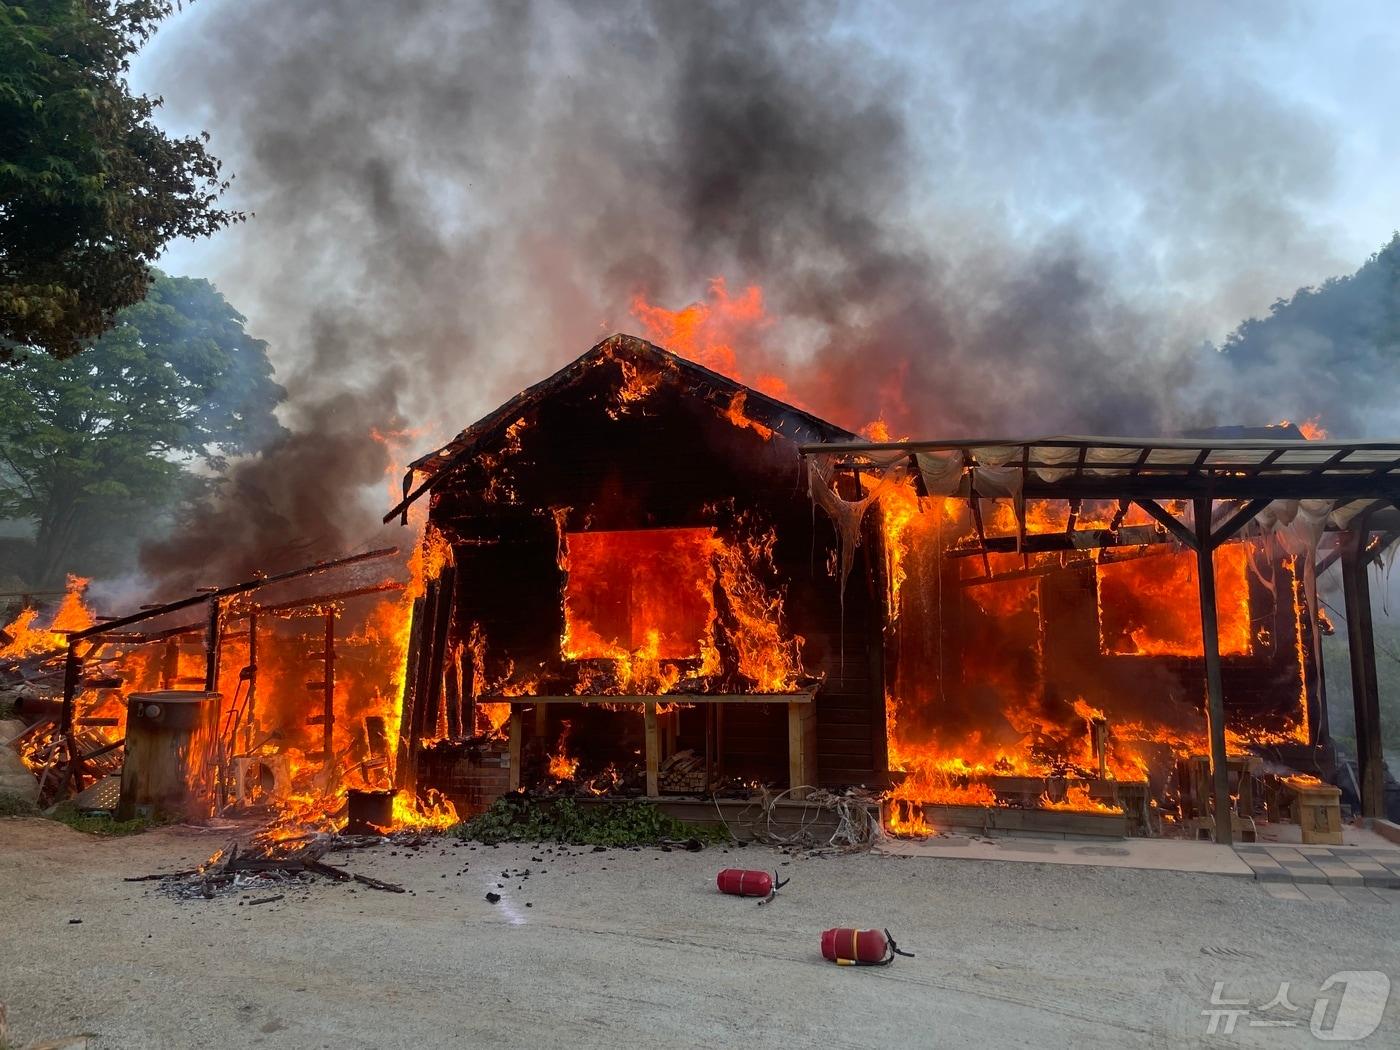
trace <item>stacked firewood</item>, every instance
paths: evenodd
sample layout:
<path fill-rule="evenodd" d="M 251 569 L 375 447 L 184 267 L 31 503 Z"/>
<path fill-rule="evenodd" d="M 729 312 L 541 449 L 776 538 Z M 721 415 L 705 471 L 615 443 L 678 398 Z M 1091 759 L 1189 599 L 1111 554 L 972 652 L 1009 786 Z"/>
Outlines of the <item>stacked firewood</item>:
<path fill-rule="evenodd" d="M 668 793 L 703 794 L 707 787 L 707 772 L 704 757 L 696 755 L 695 751 L 687 749 L 674 753 L 659 766 L 658 785 L 660 790 Z"/>

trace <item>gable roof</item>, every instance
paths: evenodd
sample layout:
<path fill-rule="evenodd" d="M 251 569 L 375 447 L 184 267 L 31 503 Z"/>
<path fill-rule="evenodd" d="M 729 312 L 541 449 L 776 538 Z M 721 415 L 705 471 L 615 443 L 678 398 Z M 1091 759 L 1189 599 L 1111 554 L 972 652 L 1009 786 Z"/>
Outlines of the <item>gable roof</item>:
<path fill-rule="evenodd" d="M 852 441 L 857 437 L 852 432 L 686 359 L 638 337 L 619 333 L 610 336 L 552 375 L 522 391 L 495 410 L 474 423 L 443 446 L 410 462 L 404 480 L 404 499 L 384 516 L 385 523 L 400 515 L 406 516 L 408 507 L 450 472 L 450 468 L 492 441 L 504 438 L 506 428 L 537 404 L 576 385 L 598 365 L 611 361 L 619 362 L 625 371 L 638 368 L 681 385 L 686 392 L 712 402 L 721 413 L 741 399 L 743 415 L 797 446 L 805 444 Z M 417 488 L 413 483 L 421 475 Z"/>

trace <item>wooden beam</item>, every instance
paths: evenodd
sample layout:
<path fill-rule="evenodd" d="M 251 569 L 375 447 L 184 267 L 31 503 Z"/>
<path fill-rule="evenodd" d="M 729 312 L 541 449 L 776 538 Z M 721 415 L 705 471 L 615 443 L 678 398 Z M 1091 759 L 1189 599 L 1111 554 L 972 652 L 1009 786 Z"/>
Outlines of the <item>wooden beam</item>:
<path fill-rule="evenodd" d="M 1345 448 L 1336 452 L 1311 472 L 1311 476 L 1316 477 L 1323 475 L 1331 468 L 1338 465 L 1356 450 L 1349 448 Z"/>
<path fill-rule="evenodd" d="M 659 795 L 660 744 L 656 708 L 655 704 L 647 704 L 644 709 L 646 789 L 647 796 L 653 798 Z"/>
<path fill-rule="evenodd" d="M 1066 527 L 1066 534 L 1072 534 L 1076 529 L 1077 521 L 1082 505 L 1082 501 L 1078 499 L 1071 499 L 1069 502 L 1069 512 Z"/>
<path fill-rule="evenodd" d="M 815 708 L 813 704 L 788 703 L 788 737 L 790 798 L 801 801 L 807 797 L 810 788 L 815 786 L 817 774 L 815 721 Z"/>
<path fill-rule="evenodd" d="M 332 606 L 324 611 L 323 688 L 323 768 L 329 773 L 333 768 L 334 747 L 335 645 L 335 610 Z"/>
<path fill-rule="evenodd" d="M 204 687 L 206 691 L 216 691 L 218 687 L 219 660 L 221 641 L 221 620 L 222 610 L 220 600 L 212 594 L 208 601 L 205 641 L 205 651 L 206 663 Z"/>
<path fill-rule="evenodd" d="M 1363 563 L 1368 566 L 1373 563 L 1394 543 L 1400 539 L 1400 531 L 1393 531 L 1372 537 L 1362 557 Z"/>
<path fill-rule="evenodd" d="M 398 547 L 390 547 L 319 563 L 270 576 L 259 577 L 234 585 L 199 594 L 174 602 L 144 608 L 134 614 L 103 622 L 78 632 L 68 632 L 70 642 L 100 635 L 149 619 L 192 607 L 204 602 L 246 593 L 268 585 L 349 565 L 390 556 L 398 552 Z"/>
<path fill-rule="evenodd" d="M 82 790 L 81 760 L 74 727 L 75 703 L 82 675 L 83 661 L 77 651 L 77 643 L 70 639 L 65 661 L 63 700 L 58 731 L 64 736 L 68 762 L 68 785 L 75 794 Z"/>
<path fill-rule="evenodd" d="M 478 696 L 478 703 L 505 703 L 515 706 L 531 706 L 539 704 L 622 704 L 631 705 L 686 704 L 725 704 L 734 703 L 749 704 L 788 703 L 809 704 L 813 702 L 813 694 L 810 690 L 793 693 L 710 694 L 609 695 L 605 694 L 570 695 L 512 696 L 496 694 Z"/>
<path fill-rule="evenodd" d="M 1024 445 L 1022 451 L 1022 455 L 1020 464 L 1021 478 L 1021 483 L 1013 497 L 1013 512 L 1017 525 L 1017 542 L 1016 551 L 1020 553 L 1026 536 L 1027 528 L 1026 518 L 1025 483 L 1028 472 L 1030 445 Z"/>
<path fill-rule="evenodd" d="M 1032 472 L 1023 491 L 1027 498 L 1065 499 L 1076 498 L 1095 500 L 1190 499 L 1208 497 L 1219 500 L 1235 500 L 1253 498 L 1284 499 L 1354 499 L 1385 500 L 1400 497 L 1400 475 L 1331 474 L 1315 477 L 1308 474 L 1265 473 L 1254 477 L 1226 474 L 1153 473 L 1136 476 L 1096 476 L 1088 473 L 1080 480 L 1068 477 L 1051 482 L 1042 481 Z"/>
<path fill-rule="evenodd" d="M 455 650 L 453 656 L 446 661 L 444 680 L 444 699 L 447 715 L 448 736 L 452 739 L 458 739 L 472 734 L 462 732 L 462 704 L 459 673 L 459 663 Z"/>
<path fill-rule="evenodd" d="M 414 719 L 419 664 L 421 659 L 422 639 L 426 614 L 426 596 L 421 595 L 414 600 L 411 617 L 408 652 L 406 656 L 401 697 L 401 708 L 398 752 L 395 770 L 395 786 L 400 790 L 413 790 L 416 785 L 416 755 L 412 754 L 409 747 Z"/>
<path fill-rule="evenodd" d="M 1117 531 L 1102 529 L 1078 529 L 1072 533 L 1031 533 L 1025 539 L 1022 554 L 1068 552 L 1091 549 L 1165 544 L 1168 540 L 1156 525 L 1124 527 Z M 1014 537 L 988 537 L 984 546 L 957 547 L 945 550 L 944 555 L 949 558 L 980 557 L 984 552 L 1001 553 L 1015 553 Z"/>
<path fill-rule="evenodd" d="M 427 581 L 423 598 L 423 614 L 415 672 L 413 704 L 407 738 L 407 776 L 401 789 L 410 793 L 416 791 L 418 755 L 424 725 L 432 663 L 432 651 L 436 628 L 439 599 L 439 588 L 437 578 Z"/>
<path fill-rule="evenodd" d="M 1255 499 L 1247 502 L 1210 532 L 1209 541 L 1209 548 L 1213 550 L 1229 540 L 1271 502 L 1269 500 Z"/>
<path fill-rule="evenodd" d="M 1118 533 L 1122 525 L 1122 523 L 1131 505 L 1131 501 L 1127 499 L 1121 499 L 1117 501 L 1118 505 L 1114 515 L 1109 526 L 1109 532 Z"/>
<path fill-rule="evenodd" d="M 1226 845 L 1233 844 L 1233 832 L 1225 734 L 1225 719 L 1216 604 L 1216 586 L 1210 528 L 1212 500 L 1200 499 L 1194 502 L 1195 546 L 1197 558 L 1200 609 L 1207 688 L 1207 708 L 1215 818 L 1215 842 Z"/>
<path fill-rule="evenodd" d="M 1142 449 L 1131 470 L 1129 476 L 1134 478 L 1138 476 L 1146 463 L 1153 449 L 1150 446 Z M 1076 473 L 1076 480 L 1082 475 Z"/>
<path fill-rule="evenodd" d="M 248 633 L 247 680 L 248 684 L 245 702 L 244 738 L 243 751 L 248 752 L 252 750 L 257 706 L 258 650 L 258 618 L 255 611 L 247 616 Z"/>
<path fill-rule="evenodd" d="M 455 567 L 449 564 L 442 569 L 436 581 L 436 602 L 433 613 L 432 647 L 428 654 L 426 686 L 420 730 L 421 736 L 428 739 L 435 739 L 440 724 L 445 661 L 449 631 L 455 603 Z"/>
<path fill-rule="evenodd" d="M 1324 573 L 1330 569 L 1333 564 L 1340 560 L 1342 553 L 1341 544 L 1339 540 L 1315 566 L 1314 574 L 1315 578 L 1320 578 Z"/>
<path fill-rule="evenodd" d="M 523 709 L 518 705 L 512 704 L 509 721 L 509 761 L 510 765 L 509 782 L 509 790 L 515 791 L 521 788 L 523 740 Z"/>
<path fill-rule="evenodd" d="M 1278 460 L 1288 449 L 1281 448 L 1271 451 L 1262 458 L 1258 464 L 1251 468 L 1246 472 L 1247 476 L 1256 476 L 1263 470 Z"/>
<path fill-rule="evenodd" d="M 1377 677 L 1368 569 L 1363 558 L 1367 533 L 1355 532 L 1341 539 L 1341 560 L 1354 710 L 1362 812 L 1365 817 L 1384 818 L 1384 771 Z"/>
<path fill-rule="evenodd" d="M 1400 458 L 1397 458 L 1382 466 L 1373 471 L 1368 477 L 1372 479 L 1379 479 L 1385 477 L 1395 470 L 1400 468 Z"/>
<path fill-rule="evenodd" d="M 1178 519 L 1162 507 L 1154 500 L 1136 500 L 1137 504 L 1164 527 L 1185 546 L 1191 549 L 1196 549 L 1200 539 Z M 1209 526 L 1209 516 L 1205 523 L 1207 538 Z M 1205 499 L 1205 503 L 1208 509 L 1211 501 Z"/>
<path fill-rule="evenodd" d="M 982 553 L 982 558 L 986 575 L 991 576 L 990 560 L 986 552 L 987 538 L 985 532 L 979 497 L 974 489 L 970 489 L 969 501 L 977 536 Z"/>

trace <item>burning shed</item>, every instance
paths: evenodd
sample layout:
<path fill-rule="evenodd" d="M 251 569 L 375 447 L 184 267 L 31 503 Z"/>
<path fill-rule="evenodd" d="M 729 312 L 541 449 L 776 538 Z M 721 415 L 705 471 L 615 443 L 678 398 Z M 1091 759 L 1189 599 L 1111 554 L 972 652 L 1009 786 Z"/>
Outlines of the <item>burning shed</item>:
<path fill-rule="evenodd" d="M 416 498 L 430 494 L 426 540 L 437 569 L 416 611 L 403 711 L 400 784 L 414 783 L 424 746 L 452 737 L 508 733 L 512 786 L 567 780 L 590 792 L 688 790 L 767 782 L 802 793 L 807 786 L 882 782 L 886 767 L 879 608 L 874 589 L 851 588 L 842 602 L 836 533 L 809 503 L 798 447 L 804 443 L 849 440 L 851 433 L 641 340 L 613 335 L 411 466 L 399 515 Z"/>

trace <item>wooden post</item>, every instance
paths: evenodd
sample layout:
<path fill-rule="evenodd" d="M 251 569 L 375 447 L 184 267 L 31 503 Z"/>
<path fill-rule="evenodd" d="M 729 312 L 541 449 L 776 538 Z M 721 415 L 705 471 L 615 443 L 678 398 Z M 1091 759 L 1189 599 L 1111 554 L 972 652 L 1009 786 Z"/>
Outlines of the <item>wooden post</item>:
<path fill-rule="evenodd" d="M 222 604 L 219 598 L 211 595 L 208 601 L 208 611 L 205 638 L 205 692 L 216 693 L 218 689 L 222 624 Z M 211 743 L 215 774 L 215 794 L 217 807 L 222 811 L 225 779 L 225 744 L 222 734 L 216 730 L 223 723 L 222 697 L 215 697 L 210 702 L 214 710 L 212 718 L 216 731 Z"/>
<path fill-rule="evenodd" d="M 1362 815 L 1371 818 L 1384 818 L 1384 773 L 1379 705 L 1379 697 L 1368 570 L 1364 556 L 1368 531 L 1362 530 L 1341 537 L 1341 566 L 1345 603 L 1358 762 Z"/>
<path fill-rule="evenodd" d="M 656 706 L 654 702 L 647 702 L 644 708 L 646 788 L 648 798 L 656 798 L 659 794 L 659 754 L 660 748 Z"/>
<path fill-rule="evenodd" d="M 716 712 L 722 705 L 705 705 L 704 711 L 705 721 L 705 758 L 706 788 L 707 792 L 713 791 L 716 780 L 714 772 Z"/>
<path fill-rule="evenodd" d="M 221 638 L 221 606 L 218 598 L 210 597 L 208 604 L 207 620 L 205 638 L 205 691 L 212 692 L 218 690 L 218 681 Z"/>
<path fill-rule="evenodd" d="M 428 581 L 422 601 L 422 612 L 414 680 L 412 710 L 404 709 L 408 724 L 406 743 L 405 770 L 400 789 L 412 793 L 416 791 L 418 754 L 427 704 L 432 661 L 431 657 L 438 604 L 438 583 L 436 579 Z"/>
<path fill-rule="evenodd" d="M 257 678 L 257 630 L 258 618 L 256 612 L 250 612 L 248 618 L 248 688 L 246 700 L 246 716 L 244 724 L 244 752 L 251 752 L 255 737 L 256 694 Z"/>
<path fill-rule="evenodd" d="M 788 702 L 788 737 L 790 797 L 796 800 L 805 799 L 816 775 L 815 703 Z"/>
<path fill-rule="evenodd" d="M 422 688 L 417 728 L 418 739 L 436 739 L 440 727 L 444 672 L 448 636 L 454 601 L 454 569 L 451 565 L 444 567 L 438 578 L 429 585 L 435 593 L 430 622 L 433 629 L 424 636 L 423 662 L 424 676 L 420 680 Z"/>
<path fill-rule="evenodd" d="M 323 768 L 329 770 L 332 765 L 334 750 L 333 736 L 334 718 L 335 666 L 335 623 L 336 615 L 334 607 L 328 607 L 325 612 L 323 663 L 324 663 L 323 688 Z"/>
<path fill-rule="evenodd" d="M 179 675 L 180 638 L 172 636 L 166 640 L 163 655 L 161 674 L 161 689 L 166 691 L 176 689 L 176 681 Z"/>
<path fill-rule="evenodd" d="M 523 713 L 519 704 L 511 703 L 509 726 L 509 760 L 510 764 L 509 789 L 515 791 L 521 788 L 523 739 Z"/>
<path fill-rule="evenodd" d="M 452 739 L 457 739 L 465 735 L 462 728 L 462 709 L 459 676 L 459 663 L 456 651 L 445 661 L 444 684 L 444 702 L 446 707 L 448 736 Z"/>
<path fill-rule="evenodd" d="M 1233 844 L 1233 831 L 1229 792 L 1222 678 L 1219 645 L 1211 522 L 1213 501 L 1206 497 L 1193 500 L 1195 532 L 1194 545 L 1197 558 L 1199 597 L 1208 698 L 1208 723 L 1215 818 L 1215 842 L 1227 845 Z"/>
<path fill-rule="evenodd" d="M 403 675 L 398 746 L 395 770 L 395 787 L 401 790 L 412 789 L 416 782 L 416 771 L 410 762 L 409 741 L 413 719 L 415 692 L 423 626 L 425 601 L 424 595 L 414 600 L 411 617 L 409 642 Z"/>
<path fill-rule="evenodd" d="M 78 656 L 76 643 L 70 641 L 67 651 L 64 676 L 64 687 L 59 729 L 64 738 L 68 759 L 68 775 L 74 794 L 82 790 L 82 781 L 81 761 L 75 731 L 75 704 L 83 668 L 83 660 Z"/>

